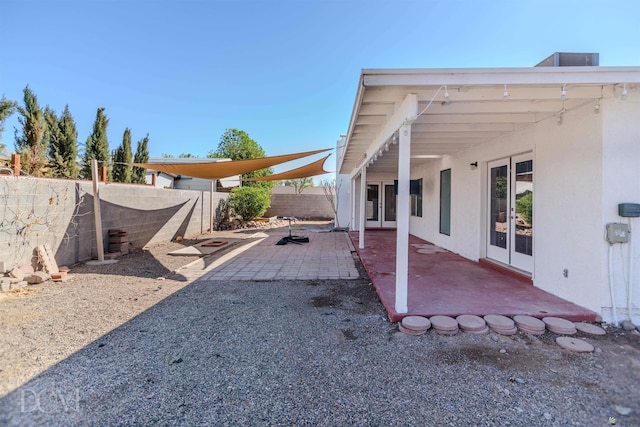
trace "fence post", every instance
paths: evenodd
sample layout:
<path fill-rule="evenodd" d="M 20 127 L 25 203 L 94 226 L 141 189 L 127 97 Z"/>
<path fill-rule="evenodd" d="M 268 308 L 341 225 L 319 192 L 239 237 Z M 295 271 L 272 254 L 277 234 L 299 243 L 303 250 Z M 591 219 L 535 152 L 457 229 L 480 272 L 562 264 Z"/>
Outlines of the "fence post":
<path fill-rule="evenodd" d="M 20 155 L 18 154 L 12 154 L 11 159 L 12 169 L 14 177 L 15 176 L 19 176 L 20 174 L 21 166 L 21 162 Z"/>

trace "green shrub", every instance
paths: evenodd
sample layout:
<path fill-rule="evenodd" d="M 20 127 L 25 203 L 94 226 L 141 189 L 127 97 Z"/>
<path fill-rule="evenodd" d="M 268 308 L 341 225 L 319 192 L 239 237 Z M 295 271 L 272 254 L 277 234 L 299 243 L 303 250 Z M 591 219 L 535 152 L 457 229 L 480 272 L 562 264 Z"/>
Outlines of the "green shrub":
<path fill-rule="evenodd" d="M 228 199 L 228 203 L 231 210 L 234 214 L 241 216 L 244 221 L 249 221 L 262 216 L 270 205 L 270 191 L 266 189 L 258 187 L 239 187 L 232 190 Z"/>

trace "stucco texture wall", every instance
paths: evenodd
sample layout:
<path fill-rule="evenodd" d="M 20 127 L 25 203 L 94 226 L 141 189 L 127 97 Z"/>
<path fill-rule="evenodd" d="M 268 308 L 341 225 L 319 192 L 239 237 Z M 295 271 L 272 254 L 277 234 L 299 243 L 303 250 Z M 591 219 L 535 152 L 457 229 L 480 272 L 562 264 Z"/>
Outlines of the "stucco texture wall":
<path fill-rule="evenodd" d="M 23 177 L 2 177 L 0 183 L 0 261 L 4 261 L 6 268 L 32 261 L 34 249 L 39 245 L 48 244 L 52 247 L 57 263 L 69 265 L 97 257 L 95 234 L 93 192 L 91 182 L 42 179 Z M 209 228 L 209 192 L 159 189 L 147 186 L 120 184 L 100 184 L 99 189 L 104 248 L 108 250 L 108 230 L 112 228 L 127 228 L 130 248 L 139 248 L 159 242 L 171 240 L 178 236 L 185 237 L 204 232 Z M 225 193 L 214 193 L 214 210 L 220 198 L 227 198 Z"/>

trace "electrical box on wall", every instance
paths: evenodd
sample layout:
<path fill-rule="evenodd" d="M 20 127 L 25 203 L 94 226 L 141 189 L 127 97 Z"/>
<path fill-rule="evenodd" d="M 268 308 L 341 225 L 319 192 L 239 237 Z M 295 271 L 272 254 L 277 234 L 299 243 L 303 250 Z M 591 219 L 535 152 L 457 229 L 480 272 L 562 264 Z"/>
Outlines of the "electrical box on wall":
<path fill-rule="evenodd" d="M 640 204 L 636 203 L 620 203 L 618 206 L 619 216 L 624 217 L 640 217 Z"/>
<path fill-rule="evenodd" d="M 629 228 L 628 224 L 620 223 L 611 223 L 606 225 L 606 238 L 609 243 L 627 243 L 629 240 Z"/>

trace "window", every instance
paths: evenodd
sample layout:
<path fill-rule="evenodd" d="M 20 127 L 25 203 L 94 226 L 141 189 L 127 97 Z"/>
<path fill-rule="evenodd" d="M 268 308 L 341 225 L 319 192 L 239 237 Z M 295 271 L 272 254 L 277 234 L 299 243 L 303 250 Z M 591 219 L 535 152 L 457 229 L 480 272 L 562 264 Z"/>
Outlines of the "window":
<path fill-rule="evenodd" d="M 411 216 L 422 217 L 422 179 L 418 179 L 416 180 L 411 180 L 410 197 L 410 212 Z"/>
<path fill-rule="evenodd" d="M 440 234 L 450 235 L 451 199 L 451 169 L 440 171 Z"/>

